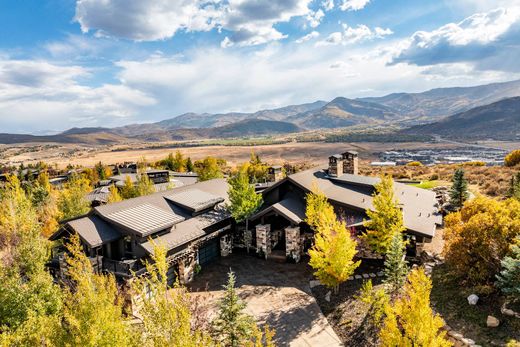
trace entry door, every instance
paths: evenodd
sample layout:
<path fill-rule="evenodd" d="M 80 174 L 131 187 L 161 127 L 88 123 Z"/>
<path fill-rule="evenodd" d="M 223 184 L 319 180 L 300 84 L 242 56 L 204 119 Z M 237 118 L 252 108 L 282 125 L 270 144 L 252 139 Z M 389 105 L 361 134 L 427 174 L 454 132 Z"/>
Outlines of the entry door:
<path fill-rule="evenodd" d="M 206 264 L 214 260 L 219 257 L 220 253 L 219 252 L 219 240 L 220 239 L 216 238 L 209 241 L 201 247 L 199 249 L 198 255 L 199 259 L 199 263 L 201 266 Z"/>

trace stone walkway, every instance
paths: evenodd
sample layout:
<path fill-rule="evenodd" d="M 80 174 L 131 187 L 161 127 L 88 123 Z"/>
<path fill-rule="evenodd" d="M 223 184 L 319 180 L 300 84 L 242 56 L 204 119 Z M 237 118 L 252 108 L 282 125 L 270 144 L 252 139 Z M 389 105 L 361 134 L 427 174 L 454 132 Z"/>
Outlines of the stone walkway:
<path fill-rule="evenodd" d="M 205 267 L 189 286 L 195 297 L 200 295 L 210 312 L 214 312 L 216 303 L 223 293 L 222 287 L 226 282 L 228 272 L 230 268 L 235 272 L 237 279 L 237 287 L 239 295 L 247 304 L 247 312 L 254 316 L 260 324 L 266 323 L 276 331 L 275 342 L 277 346 L 291 346 L 298 347 L 303 346 L 330 347 L 343 346 L 340 340 L 321 311 L 309 288 L 309 281 L 312 277 L 308 266 L 304 263 L 296 264 L 276 263 L 245 255 L 231 255 Z"/>

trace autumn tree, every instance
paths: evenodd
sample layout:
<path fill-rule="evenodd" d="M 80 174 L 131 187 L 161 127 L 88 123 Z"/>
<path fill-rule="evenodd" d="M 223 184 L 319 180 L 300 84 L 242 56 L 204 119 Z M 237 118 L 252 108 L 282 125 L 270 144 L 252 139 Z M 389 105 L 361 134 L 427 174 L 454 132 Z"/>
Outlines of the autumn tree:
<path fill-rule="evenodd" d="M 396 233 L 392 239 L 385 258 L 384 264 L 385 268 L 384 267 L 385 282 L 387 285 L 390 293 L 395 293 L 401 288 L 404 283 L 409 270 L 405 259 L 406 251 L 406 247 L 401 233 Z"/>
<path fill-rule="evenodd" d="M 455 171 L 452 180 L 452 186 L 450 190 L 450 204 L 457 209 L 461 209 L 464 203 L 468 198 L 469 194 L 467 188 L 468 184 L 464 176 L 464 171 L 461 167 Z"/>
<path fill-rule="evenodd" d="M 86 214 L 90 211 L 90 202 L 86 199 L 86 195 L 90 192 L 92 188 L 88 180 L 78 175 L 72 175 L 60 193 L 58 199 L 58 206 L 61 216 L 60 214 L 61 219 L 66 220 Z"/>
<path fill-rule="evenodd" d="M 356 249 L 357 243 L 351 236 L 351 232 L 346 226 L 344 222 L 337 220 L 332 207 L 328 202 L 324 194 L 315 187 L 314 191 L 307 195 L 307 221 L 316 231 L 313 247 L 309 251 L 310 259 L 309 264 L 314 270 L 314 274 L 319 281 L 325 285 L 332 288 L 336 294 L 339 289 L 339 285 L 352 276 L 356 268 L 360 265 L 360 261 L 355 262 L 354 258 L 357 252 Z"/>
<path fill-rule="evenodd" d="M 235 220 L 239 223 L 245 221 L 247 231 L 248 228 L 248 219 L 252 214 L 256 212 L 263 202 L 262 195 L 256 193 L 255 188 L 249 182 L 247 172 L 242 168 L 228 180 L 229 186 L 228 194 L 230 202 L 228 209 Z"/>
<path fill-rule="evenodd" d="M 133 198 L 137 196 L 136 190 L 131 178 L 128 174 L 125 178 L 123 185 L 121 189 L 121 197 L 124 199 L 128 199 Z"/>
<path fill-rule="evenodd" d="M 95 169 L 100 180 L 106 180 L 113 175 L 112 170 L 107 166 L 105 166 L 101 161 L 96 164 L 94 169 Z"/>
<path fill-rule="evenodd" d="M 235 285 L 236 279 L 234 273 L 230 271 L 228 275 L 228 282 L 224 287 L 225 291 L 224 296 L 219 303 L 219 309 L 216 317 L 212 323 L 213 329 L 213 334 L 216 339 L 225 346 L 236 347 L 243 346 L 253 333 L 253 328 L 255 323 L 252 317 L 243 312 L 247 305 L 237 296 Z"/>
<path fill-rule="evenodd" d="M 186 160 L 186 171 L 189 172 L 194 172 L 194 165 L 190 157 L 189 156 Z"/>
<path fill-rule="evenodd" d="M 156 192 L 154 184 L 150 179 L 147 174 L 142 174 L 138 176 L 137 186 L 136 184 L 135 189 L 135 196 L 143 196 L 151 194 Z"/>
<path fill-rule="evenodd" d="M 89 260 L 85 255 L 78 236 L 74 235 L 67 246 L 69 254 L 66 258 L 67 268 L 70 284 L 65 290 L 65 295 L 63 315 L 63 324 L 65 331 L 64 341 L 65 345 L 78 346 L 119 346 L 124 347 L 133 345 L 133 336 L 130 325 L 124 319 L 121 299 L 118 295 L 118 291 L 115 279 L 112 275 L 96 274 Z"/>
<path fill-rule="evenodd" d="M 48 237 L 58 229 L 58 224 L 59 212 L 57 204 L 58 192 L 53 189 L 50 183 L 48 175 L 46 171 L 42 171 L 35 182 L 31 191 L 31 199 L 34 207 L 36 208 L 38 219 L 42 226 L 41 231 L 44 236 Z"/>
<path fill-rule="evenodd" d="M 111 185 L 109 189 L 109 194 L 108 201 L 106 202 L 111 203 L 118 202 L 123 200 L 123 198 L 119 192 L 119 190 L 115 185 Z"/>
<path fill-rule="evenodd" d="M 383 326 L 379 334 L 381 345 L 386 347 L 409 346 L 448 347 L 452 345 L 446 337 L 446 332 L 440 330 L 444 324 L 443 320 L 438 314 L 434 314 L 430 305 L 431 281 L 426 275 L 423 269 L 419 268 L 411 271 L 408 277 L 408 281 L 404 284 L 402 295 L 396 299 L 394 303 L 386 306 L 385 312 L 386 316 L 383 323 Z"/>
<path fill-rule="evenodd" d="M 373 210 L 369 208 L 366 212 L 368 219 L 364 224 L 366 228 L 365 234 L 361 237 L 374 252 L 381 254 L 385 254 L 395 234 L 401 234 L 405 229 L 403 222 L 403 215 L 394 194 L 394 184 L 391 176 L 381 176 L 381 181 L 375 185 L 375 193 L 373 199 Z"/>
<path fill-rule="evenodd" d="M 520 234 L 515 238 L 515 243 L 511 245 L 511 250 L 510 254 L 502 259 L 501 264 L 501 270 L 497 277 L 497 284 L 504 294 L 508 296 L 515 301 L 520 301 Z"/>
<path fill-rule="evenodd" d="M 367 315 L 370 319 L 370 323 L 375 327 L 380 327 L 385 317 L 385 310 L 390 301 L 389 296 L 383 288 L 375 289 L 371 280 L 367 280 L 369 281 L 364 282 L 360 290 L 360 294 L 355 298 L 364 304 L 367 308 Z"/>
<path fill-rule="evenodd" d="M 173 289 L 169 289 L 167 281 L 168 264 L 167 259 L 167 250 L 163 245 L 154 243 L 154 250 L 151 261 L 146 263 L 147 275 L 137 278 L 132 285 L 133 292 L 143 300 L 138 312 L 142 317 L 142 325 L 139 332 L 142 345 L 154 347 L 181 346 L 213 346 L 211 339 L 206 333 L 192 329 L 191 324 L 190 299 L 186 289 L 178 285 Z"/>
<path fill-rule="evenodd" d="M 196 161 L 194 165 L 195 167 L 195 171 L 198 175 L 199 181 L 204 181 L 223 177 L 222 168 L 221 169 L 222 163 L 219 164 L 218 158 L 211 157 L 207 157 L 202 160 Z"/>
<path fill-rule="evenodd" d="M 446 227 L 444 237 L 446 241 L 444 251 L 446 263 L 454 272 L 471 285 L 484 285 L 491 284 L 501 267 L 500 261 L 507 255 L 515 237 L 520 234 L 520 201 L 513 199 L 498 201 L 483 197 L 478 197 L 466 203 L 460 211 L 448 215 L 445 219 Z"/>
<path fill-rule="evenodd" d="M 511 181 L 510 187 L 508 193 L 508 197 L 511 197 L 520 200 L 520 171 L 514 175 L 512 176 Z"/>
<path fill-rule="evenodd" d="M 513 167 L 519 164 L 520 164 L 520 149 L 519 149 L 511 151 L 509 154 L 507 154 L 504 160 L 505 165 L 509 167 Z"/>

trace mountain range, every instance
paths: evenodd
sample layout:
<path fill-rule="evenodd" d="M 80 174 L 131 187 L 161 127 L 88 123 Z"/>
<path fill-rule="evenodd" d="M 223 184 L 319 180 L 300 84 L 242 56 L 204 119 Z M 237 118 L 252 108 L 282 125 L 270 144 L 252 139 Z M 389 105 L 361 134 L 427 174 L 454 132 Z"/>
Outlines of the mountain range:
<path fill-rule="evenodd" d="M 320 100 L 315 102 L 247 113 L 232 112 L 228 113 L 186 113 L 173 118 L 154 123 L 144 124 L 135 124 L 114 128 L 73 128 L 57 135 L 43 136 L 0 134 L 0 143 L 33 142 L 80 142 L 105 144 L 139 140 L 152 141 L 185 140 L 207 138 L 227 138 L 274 134 L 292 133 L 305 130 L 330 129 L 363 125 L 391 125 L 410 129 L 406 131 L 424 134 L 460 135 L 462 129 L 466 134 L 478 137 L 496 137 L 498 130 L 508 138 L 520 133 L 518 118 L 520 106 L 516 97 L 520 96 L 520 80 L 471 87 L 439 88 L 420 93 L 393 93 L 385 96 L 353 99 L 338 97 L 329 102 Z M 508 103 L 496 103 L 509 98 L 514 98 Z M 465 123 L 463 119 L 473 119 Z M 475 125 L 469 128 L 470 123 Z"/>

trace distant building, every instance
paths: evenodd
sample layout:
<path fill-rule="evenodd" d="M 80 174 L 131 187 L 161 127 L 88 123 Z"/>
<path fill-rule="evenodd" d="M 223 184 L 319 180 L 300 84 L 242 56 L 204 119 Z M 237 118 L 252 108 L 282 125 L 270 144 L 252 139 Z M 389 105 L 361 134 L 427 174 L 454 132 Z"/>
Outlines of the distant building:
<path fill-rule="evenodd" d="M 371 166 L 380 166 L 384 167 L 389 166 L 396 166 L 397 164 L 396 162 L 390 161 L 375 161 L 370 163 Z"/>

